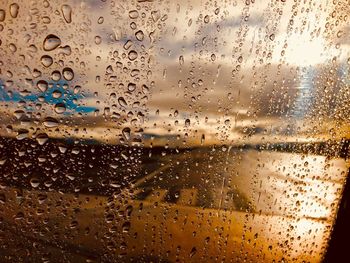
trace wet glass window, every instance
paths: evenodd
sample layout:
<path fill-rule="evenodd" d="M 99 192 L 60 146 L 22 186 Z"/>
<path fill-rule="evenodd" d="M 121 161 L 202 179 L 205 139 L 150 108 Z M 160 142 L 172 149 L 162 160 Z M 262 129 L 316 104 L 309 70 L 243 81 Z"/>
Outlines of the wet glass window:
<path fill-rule="evenodd" d="M 339 262 L 335 257 L 347 254 L 344 241 L 350 233 L 349 219 L 350 181 L 348 184 L 350 125 L 350 2 L 346 0 L 186 0 L 167 1 L 159 0 L 2 0 L 0 4 L 0 262 Z"/>

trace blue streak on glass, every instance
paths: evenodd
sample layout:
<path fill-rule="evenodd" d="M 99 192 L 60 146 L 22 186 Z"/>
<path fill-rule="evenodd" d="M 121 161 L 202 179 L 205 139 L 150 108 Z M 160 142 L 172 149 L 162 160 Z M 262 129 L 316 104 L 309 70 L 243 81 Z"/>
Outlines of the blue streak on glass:
<path fill-rule="evenodd" d="M 63 114 L 67 115 L 77 113 L 90 113 L 96 110 L 96 108 L 91 106 L 81 106 L 77 105 L 74 101 L 84 100 L 86 98 L 91 97 L 91 95 L 74 94 L 74 92 L 70 89 L 64 89 L 63 87 L 68 84 L 66 81 L 62 81 L 55 82 L 48 82 L 53 86 L 45 92 L 41 92 L 23 96 L 18 92 L 12 91 L 10 96 L 4 86 L 0 80 L 0 101 L 9 102 L 17 102 L 21 101 L 30 102 L 38 102 L 40 98 L 44 98 L 44 102 L 51 105 L 54 105 L 58 103 L 64 103 L 66 106 L 66 112 Z M 63 94 L 60 98 L 56 98 L 52 95 L 55 91 L 59 91 Z M 32 110 L 29 107 L 28 110 Z"/>

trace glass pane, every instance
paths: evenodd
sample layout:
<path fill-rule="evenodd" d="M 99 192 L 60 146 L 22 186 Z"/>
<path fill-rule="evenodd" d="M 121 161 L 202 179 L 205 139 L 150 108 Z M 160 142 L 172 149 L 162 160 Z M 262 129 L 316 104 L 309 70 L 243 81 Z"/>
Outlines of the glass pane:
<path fill-rule="evenodd" d="M 11 1 L 3 0 L 0 6 L 0 262 L 320 262 L 324 258 L 335 221 L 349 166 L 348 161 L 350 77 L 349 1 L 276 0 L 214 1 L 107 0 Z"/>

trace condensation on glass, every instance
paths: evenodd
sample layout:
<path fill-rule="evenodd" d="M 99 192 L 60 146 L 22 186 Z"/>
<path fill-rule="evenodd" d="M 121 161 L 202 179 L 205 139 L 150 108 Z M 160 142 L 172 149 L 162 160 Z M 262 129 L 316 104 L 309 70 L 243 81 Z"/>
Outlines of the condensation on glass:
<path fill-rule="evenodd" d="M 213 1 L 107 0 L 11 1 L 3 0 L 0 6 L 0 262 L 294 262 L 320 262 L 325 255 L 348 170 L 347 147 L 350 136 L 349 123 L 350 48 L 349 1 L 303 0 L 221 0 Z"/>

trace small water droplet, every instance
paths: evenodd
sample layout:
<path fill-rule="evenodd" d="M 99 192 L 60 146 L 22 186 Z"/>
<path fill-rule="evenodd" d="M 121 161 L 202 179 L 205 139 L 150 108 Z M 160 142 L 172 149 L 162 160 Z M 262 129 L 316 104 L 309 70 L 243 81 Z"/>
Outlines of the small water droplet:
<path fill-rule="evenodd" d="M 54 109 L 57 114 L 61 114 L 65 112 L 66 111 L 66 107 L 64 103 L 57 103 L 54 108 Z"/>
<path fill-rule="evenodd" d="M 190 125 L 190 119 L 186 119 L 185 122 L 185 127 L 189 127 Z"/>
<path fill-rule="evenodd" d="M 22 140 L 28 137 L 29 135 L 29 131 L 25 129 L 21 129 L 17 131 L 17 134 L 16 139 L 18 140 Z"/>
<path fill-rule="evenodd" d="M 271 34 L 269 37 L 269 38 L 272 42 L 275 38 L 275 34 Z"/>
<path fill-rule="evenodd" d="M 0 10 L 0 22 L 3 22 L 5 20 L 6 14 L 5 10 L 1 9 Z"/>
<path fill-rule="evenodd" d="M 128 58 L 132 61 L 135 60 L 138 56 L 137 52 L 135 50 L 131 50 L 128 54 Z"/>
<path fill-rule="evenodd" d="M 122 226 L 122 232 L 126 233 L 130 231 L 131 224 L 129 223 L 131 222 L 126 221 L 128 222 L 124 222 Z"/>
<path fill-rule="evenodd" d="M 160 18 L 161 16 L 160 11 L 152 11 L 151 14 L 153 22 L 157 22 Z"/>
<path fill-rule="evenodd" d="M 40 184 L 40 181 L 36 178 L 34 177 L 30 179 L 30 184 L 33 188 L 37 188 Z"/>
<path fill-rule="evenodd" d="M 104 17 L 100 16 L 102 17 L 99 17 L 97 22 L 99 23 L 97 24 L 102 24 L 104 21 Z"/>
<path fill-rule="evenodd" d="M 181 55 L 179 58 L 179 64 L 182 65 L 184 64 L 184 57 Z"/>
<path fill-rule="evenodd" d="M 62 5 L 61 10 L 64 18 L 67 23 L 71 23 L 72 19 L 72 8 L 68 5 L 64 4 L 66 5 Z"/>
<path fill-rule="evenodd" d="M 197 251 L 196 247 L 194 247 L 191 249 L 190 256 L 191 258 L 195 255 Z"/>
<path fill-rule="evenodd" d="M 139 14 L 137 10 L 133 10 L 129 11 L 129 16 L 131 19 L 135 19 L 138 18 Z"/>
<path fill-rule="evenodd" d="M 18 119 L 19 119 L 24 115 L 24 111 L 22 110 L 17 110 L 14 112 L 14 116 Z"/>
<path fill-rule="evenodd" d="M 118 100 L 119 105 L 123 107 L 127 107 L 127 104 L 124 98 L 123 97 L 119 97 Z"/>
<path fill-rule="evenodd" d="M 16 3 L 14 3 L 10 5 L 10 15 L 13 17 L 11 18 L 16 18 L 18 15 L 19 9 L 19 5 Z"/>
<path fill-rule="evenodd" d="M 49 67 L 53 64 L 53 60 L 51 56 L 47 55 L 43 55 L 41 58 L 41 62 L 43 66 L 48 67 Z"/>
<path fill-rule="evenodd" d="M 52 93 L 53 98 L 55 98 L 56 99 L 61 97 L 62 96 L 62 92 L 59 90 L 54 90 Z"/>
<path fill-rule="evenodd" d="M 0 193 L 0 203 L 2 204 L 6 203 L 6 197 L 4 193 Z"/>
<path fill-rule="evenodd" d="M 128 86 L 128 91 L 132 92 L 135 91 L 136 87 L 136 84 L 134 83 L 129 83 Z"/>
<path fill-rule="evenodd" d="M 209 15 L 206 15 L 204 18 L 204 22 L 207 23 L 209 23 L 210 18 Z"/>
<path fill-rule="evenodd" d="M 51 51 L 55 49 L 59 46 L 60 46 L 61 42 L 60 38 L 55 35 L 51 34 L 49 34 L 45 39 L 43 43 L 43 49 L 46 51 Z"/>
<path fill-rule="evenodd" d="M 127 50 L 133 45 L 132 41 L 128 40 L 127 41 L 124 45 L 125 46 L 123 46 L 125 50 Z"/>
<path fill-rule="evenodd" d="M 71 81 L 74 77 L 74 73 L 72 69 L 67 67 L 63 69 L 63 75 L 64 79 L 68 80 L 66 81 Z"/>
<path fill-rule="evenodd" d="M 52 117 L 46 117 L 43 123 L 45 127 L 46 127 L 50 128 L 57 127 L 59 123 L 58 120 Z"/>
<path fill-rule="evenodd" d="M 57 81 L 59 81 L 61 78 L 61 73 L 58 71 L 56 70 L 52 72 L 51 76 L 52 80 Z"/>
<path fill-rule="evenodd" d="M 49 138 L 47 134 L 45 133 L 41 133 L 37 135 L 36 138 L 37 141 L 39 145 L 43 145 L 47 142 Z"/>
<path fill-rule="evenodd" d="M 144 34 L 142 30 L 140 30 L 136 32 L 135 35 L 136 39 L 139 41 L 143 41 L 144 37 Z"/>
<path fill-rule="evenodd" d="M 124 137 L 127 141 L 130 140 L 131 135 L 131 131 L 130 128 L 127 127 L 123 129 L 122 132 L 122 133 Z"/>
<path fill-rule="evenodd" d="M 44 80 L 39 80 L 37 83 L 37 88 L 42 92 L 46 92 L 48 88 L 48 83 Z"/>

